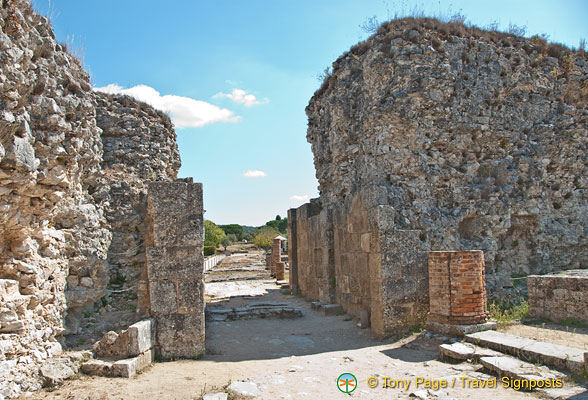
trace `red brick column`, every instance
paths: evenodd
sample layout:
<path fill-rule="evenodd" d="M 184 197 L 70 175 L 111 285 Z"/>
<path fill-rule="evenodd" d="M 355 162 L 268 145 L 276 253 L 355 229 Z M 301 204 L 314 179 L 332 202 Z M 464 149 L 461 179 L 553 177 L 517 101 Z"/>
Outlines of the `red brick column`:
<path fill-rule="evenodd" d="M 483 252 L 479 250 L 471 251 L 445 251 L 429 252 L 428 258 L 429 270 L 429 280 L 430 312 L 427 320 L 434 322 L 464 325 L 482 323 L 487 322 L 488 314 L 486 307 L 485 266 Z"/>

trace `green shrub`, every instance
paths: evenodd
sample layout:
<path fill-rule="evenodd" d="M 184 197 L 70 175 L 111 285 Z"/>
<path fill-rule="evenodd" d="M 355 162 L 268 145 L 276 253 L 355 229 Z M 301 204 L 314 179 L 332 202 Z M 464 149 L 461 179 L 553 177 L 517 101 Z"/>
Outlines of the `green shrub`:
<path fill-rule="evenodd" d="M 495 302 L 491 302 L 488 307 L 488 310 L 490 314 L 490 318 L 495 320 L 499 325 L 505 325 L 511 322 L 515 321 L 520 320 L 529 316 L 529 305 L 527 300 L 522 299 L 519 303 L 506 306 Z"/>
<path fill-rule="evenodd" d="M 216 253 L 216 247 L 214 246 L 204 246 L 203 250 L 204 256 L 208 256 L 213 255 Z"/>

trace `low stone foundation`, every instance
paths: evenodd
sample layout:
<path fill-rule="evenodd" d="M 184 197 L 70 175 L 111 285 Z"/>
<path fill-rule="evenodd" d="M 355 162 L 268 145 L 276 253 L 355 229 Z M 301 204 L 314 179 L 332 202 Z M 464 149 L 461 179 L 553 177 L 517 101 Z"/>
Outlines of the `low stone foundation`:
<path fill-rule="evenodd" d="M 582 321 L 588 323 L 588 270 L 569 270 L 560 273 L 540 276 L 534 275 L 527 277 L 529 309 L 529 313 L 531 317 L 540 318 L 546 318 L 558 322 L 568 319 Z"/>

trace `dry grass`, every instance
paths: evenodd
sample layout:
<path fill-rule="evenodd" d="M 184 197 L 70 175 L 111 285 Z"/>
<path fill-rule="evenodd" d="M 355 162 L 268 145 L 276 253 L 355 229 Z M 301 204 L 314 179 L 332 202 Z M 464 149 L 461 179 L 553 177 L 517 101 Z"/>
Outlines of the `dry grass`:
<path fill-rule="evenodd" d="M 469 48 L 475 48 L 475 41 L 482 41 L 493 44 L 498 47 L 518 49 L 522 49 L 528 55 L 535 55 L 536 59 L 532 66 L 537 67 L 543 58 L 550 57 L 558 58 L 559 64 L 559 69 L 555 71 L 555 78 L 566 76 L 574 70 L 574 58 L 579 57 L 587 57 L 585 49 L 585 40 L 581 41 L 577 50 L 567 47 L 560 43 L 548 43 L 547 35 L 535 35 L 529 38 L 522 37 L 526 32 L 526 28 L 511 24 L 505 32 L 499 31 L 497 22 L 482 28 L 467 23 L 465 17 L 460 14 L 436 18 L 426 17 L 423 12 L 412 10 L 411 16 L 393 19 L 379 24 L 376 17 L 369 18 L 360 28 L 367 33 L 374 33 L 371 37 L 351 47 L 349 51 L 340 56 L 333 64 L 332 72 L 336 72 L 344 59 L 350 54 L 357 59 L 367 52 L 374 42 L 382 43 L 384 48 L 389 48 L 392 41 L 398 37 L 408 41 L 411 34 L 413 42 L 415 37 L 411 31 L 419 32 L 418 41 L 429 44 L 437 51 L 444 51 L 444 42 L 455 40 L 455 38 L 469 38 Z M 333 73 L 324 73 L 319 79 L 322 83 L 315 95 L 320 96 L 329 89 L 331 82 L 335 78 Z M 518 65 L 522 62 L 519 56 L 512 59 L 514 65 Z"/>

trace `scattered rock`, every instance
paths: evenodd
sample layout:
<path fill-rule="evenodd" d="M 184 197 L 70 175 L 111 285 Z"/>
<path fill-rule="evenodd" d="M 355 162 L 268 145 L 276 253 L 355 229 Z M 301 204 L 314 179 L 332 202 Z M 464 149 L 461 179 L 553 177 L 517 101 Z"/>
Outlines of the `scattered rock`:
<path fill-rule="evenodd" d="M 237 399 L 253 399 L 262 395 L 262 392 L 258 388 L 257 384 L 250 382 L 232 382 L 228 388 L 228 392 Z"/>

